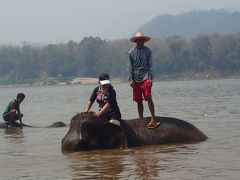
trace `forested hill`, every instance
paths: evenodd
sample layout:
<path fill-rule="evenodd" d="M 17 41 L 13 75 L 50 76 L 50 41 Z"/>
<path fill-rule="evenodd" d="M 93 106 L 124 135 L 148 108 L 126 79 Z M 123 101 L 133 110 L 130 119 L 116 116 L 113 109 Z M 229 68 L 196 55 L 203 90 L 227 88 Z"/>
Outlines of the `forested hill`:
<path fill-rule="evenodd" d="M 195 11 L 175 16 L 169 15 L 162 15 L 155 18 L 140 29 L 146 34 L 151 36 L 151 40 L 146 45 L 151 48 L 153 55 L 153 71 L 156 78 L 161 78 L 167 76 L 179 77 L 186 74 L 198 77 L 202 74 L 207 74 L 207 77 L 226 77 L 230 77 L 234 74 L 240 76 L 240 12 L 212 11 L 207 12 L 203 11 Z M 33 82 L 51 77 L 55 79 L 60 78 L 65 79 L 77 77 L 92 77 L 96 78 L 101 72 L 105 72 L 109 73 L 111 77 L 121 78 L 127 81 L 128 77 L 128 51 L 135 45 L 127 39 L 123 39 L 112 41 L 103 40 L 99 37 L 86 37 L 80 42 L 76 42 L 72 40 L 65 44 L 51 44 L 41 47 L 37 47 L 28 43 L 21 46 L 12 46 L 0 45 L 0 84 L 7 84 Z"/>
<path fill-rule="evenodd" d="M 103 40 L 98 37 L 86 37 L 80 42 L 69 41 L 67 44 L 51 44 L 40 48 L 27 44 L 23 46 L 0 46 L 0 84 L 24 83 L 34 82 L 40 79 L 45 79 L 49 77 L 57 78 L 80 77 L 97 77 L 101 72 L 105 72 L 109 73 L 111 77 L 120 77 L 126 81 L 128 78 L 128 50 L 135 45 L 127 39 L 112 41 L 107 41 Z M 207 72 L 207 76 L 211 78 L 216 72 L 220 75 L 230 74 L 231 75 L 235 73 L 240 74 L 240 33 L 236 33 L 225 35 L 216 34 L 210 35 L 201 35 L 191 39 L 187 39 L 180 36 L 173 36 L 164 40 L 153 38 L 146 45 L 151 48 L 153 55 L 153 71 L 156 78 L 161 78 L 165 76 L 172 76 L 181 77 L 178 75 L 183 73 L 190 74 L 198 78 L 199 74 Z"/>
<path fill-rule="evenodd" d="M 185 37 L 193 37 L 197 35 L 210 34 L 216 33 L 225 34 L 240 32 L 240 12 L 231 12 L 224 10 L 212 10 L 210 11 L 194 11 L 186 13 L 175 15 L 167 15 L 169 14 L 160 15 L 143 25 L 139 30 L 145 32 L 145 33 L 157 38 L 165 38 L 170 36 L 177 35 Z"/>

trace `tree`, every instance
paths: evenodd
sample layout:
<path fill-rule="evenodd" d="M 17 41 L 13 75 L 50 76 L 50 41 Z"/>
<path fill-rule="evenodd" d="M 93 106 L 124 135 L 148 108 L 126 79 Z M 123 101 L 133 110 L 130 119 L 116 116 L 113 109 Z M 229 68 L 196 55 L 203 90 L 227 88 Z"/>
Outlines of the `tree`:
<path fill-rule="evenodd" d="M 80 43 L 78 49 L 78 58 L 79 75 L 94 77 L 98 76 L 98 74 L 97 73 L 100 65 L 98 60 L 99 56 L 98 58 L 99 49 L 103 47 L 104 46 L 106 42 L 97 37 L 98 38 L 90 37 L 85 37 Z"/>
<path fill-rule="evenodd" d="M 212 54 L 211 49 L 211 44 L 208 36 L 204 35 L 200 35 L 192 40 L 192 56 L 194 69 L 197 71 L 202 71 L 209 68 L 211 64 L 211 58 Z"/>

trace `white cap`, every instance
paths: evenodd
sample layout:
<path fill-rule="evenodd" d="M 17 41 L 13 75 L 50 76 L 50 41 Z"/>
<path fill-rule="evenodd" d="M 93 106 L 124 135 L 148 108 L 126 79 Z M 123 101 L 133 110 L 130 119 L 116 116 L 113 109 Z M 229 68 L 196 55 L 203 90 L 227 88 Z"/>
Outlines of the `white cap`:
<path fill-rule="evenodd" d="M 100 84 L 103 85 L 107 84 L 111 84 L 110 78 L 108 74 L 106 73 L 102 73 L 101 75 L 100 73 L 99 80 Z"/>
<path fill-rule="evenodd" d="M 100 84 L 103 85 L 107 84 L 111 84 L 110 78 L 109 80 L 104 80 L 100 81 Z"/>

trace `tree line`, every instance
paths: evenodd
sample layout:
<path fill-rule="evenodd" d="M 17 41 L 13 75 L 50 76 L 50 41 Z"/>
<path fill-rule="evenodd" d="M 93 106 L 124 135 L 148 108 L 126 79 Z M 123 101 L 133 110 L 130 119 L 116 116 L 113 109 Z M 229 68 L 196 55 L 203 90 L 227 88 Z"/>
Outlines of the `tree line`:
<path fill-rule="evenodd" d="M 4 84 L 15 83 L 22 83 L 29 82 L 49 77 L 60 77 L 64 78 L 71 77 L 97 77 L 102 72 L 107 72 L 113 77 L 117 77 L 127 80 L 128 76 L 128 51 L 135 45 L 126 39 L 111 41 L 107 41 L 97 37 L 84 37 L 81 42 L 70 41 L 64 44 L 49 44 L 42 47 L 37 47 L 30 44 L 25 44 L 21 46 L 12 46 L 0 45 L 0 83 Z M 191 39 L 187 39 L 180 36 L 174 36 L 164 39 L 153 39 L 146 44 L 153 51 L 153 71 L 156 78 L 166 75 L 171 75 L 192 72 L 199 73 L 209 71 L 218 71 L 224 73 L 236 73 L 240 72 L 240 33 L 224 35 L 217 34 L 207 35 L 200 35 Z"/>

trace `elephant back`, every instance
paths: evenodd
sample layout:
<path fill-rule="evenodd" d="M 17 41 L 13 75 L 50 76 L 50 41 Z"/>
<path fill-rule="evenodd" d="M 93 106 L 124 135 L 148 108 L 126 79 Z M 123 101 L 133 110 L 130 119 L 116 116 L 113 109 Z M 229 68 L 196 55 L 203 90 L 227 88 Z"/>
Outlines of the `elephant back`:
<path fill-rule="evenodd" d="M 190 142 L 196 142 L 203 141 L 207 139 L 207 136 L 204 134 L 198 129 L 193 125 L 185 121 L 179 119 L 168 117 L 160 117 L 156 116 L 156 120 L 160 122 L 161 124 L 157 127 L 154 129 L 149 129 L 148 130 L 147 125 L 150 121 L 150 117 L 141 118 L 137 118 L 132 120 L 126 120 L 127 124 L 131 127 L 133 131 L 136 135 L 141 145 L 146 145 L 165 144 L 169 143 Z"/>

